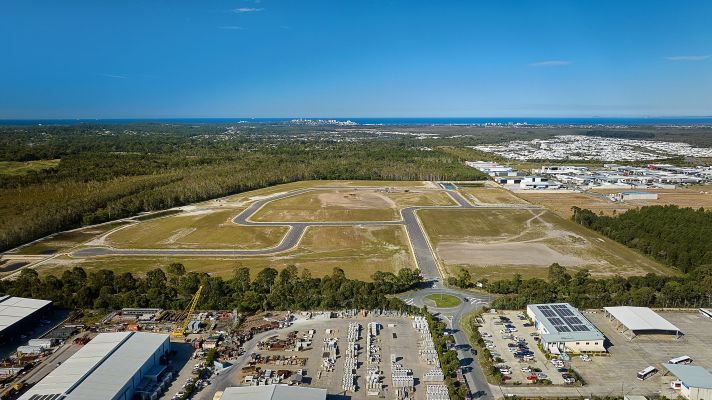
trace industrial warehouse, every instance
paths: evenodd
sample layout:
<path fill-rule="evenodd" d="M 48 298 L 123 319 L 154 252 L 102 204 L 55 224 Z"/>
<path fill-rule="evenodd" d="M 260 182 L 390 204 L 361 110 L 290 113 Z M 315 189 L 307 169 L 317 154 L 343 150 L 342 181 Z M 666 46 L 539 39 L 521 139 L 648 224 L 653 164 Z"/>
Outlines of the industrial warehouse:
<path fill-rule="evenodd" d="M 143 399 L 151 399 L 164 388 L 170 377 L 162 360 L 170 348 L 169 335 L 135 332 L 118 332 L 114 333 L 101 333 L 19 398 L 22 400 L 54 400 L 58 399 L 75 400 L 94 400 L 99 399 L 122 400 L 131 400 L 136 396 Z"/>
<path fill-rule="evenodd" d="M 671 387 L 679 391 L 682 396 L 691 400 L 712 400 L 712 374 L 704 368 L 698 366 L 675 364 L 668 363 L 663 365 L 669 372 L 678 379 L 671 382 Z"/>
<path fill-rule="evenodd" d="M 541 335 L 542 346 L 548 351 L 557 354 L 567 351 L 578 353 L 583 352 L 605 352 L 605 336 L 575 308 L 567 303 L 557 303 L 555 304 L 536 304 L 527 306 L 527 314 L 532 320 L 537 330 Z"/>
<path fill-rule="evenodd" d="M 327 390 L 325 389 L 279 385 L 267 385 L 263 386 L 231 387 L 226 389 L 219 400 L 299 400 L 325 400 L 327 395 Z"/>
<path fill-rule="evenodd" d="M 19 336 L 23 331 L 27 331 L 31 325 L 35 324 L 39 319 L 50 311 L 52 302 L 51 301 L 18 297 L 2 296 L 0 299 L 0 341 L 4 341 L 15 336 Z"/>
<path fill-rule="evenodd" d="M 649 308 L 645 307 L 620 306 L 618 307 L 604 307 L 604 312 L 610 319 L 618 322 L 618 328 L 622 329 L 622 333 L 628 333 L 634 336 L 642 334 L 674 334 L 679 337 L 682 333 L 679 328 L 674 325 Z"/>

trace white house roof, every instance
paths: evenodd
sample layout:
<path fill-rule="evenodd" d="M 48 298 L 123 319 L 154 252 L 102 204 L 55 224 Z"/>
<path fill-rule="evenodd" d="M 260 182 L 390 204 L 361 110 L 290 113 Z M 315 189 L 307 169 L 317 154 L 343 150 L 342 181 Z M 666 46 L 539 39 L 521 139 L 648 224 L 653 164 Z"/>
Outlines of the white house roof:
<path fill-rule="evenodd" d="M 627 328 L 632 331 L 658 331 L 681 332 L 679 328 L 674 325 L 649 308 L 645 307 L 620 306 L 616 307 L 604 307 L 604 310 L 607 312 Z"/>
<path fill-rule="evenodd" d="M 326 389 L 321 389 L 295 386 L 275 385 L 268 385 L 264 386 L 230 387 L 225 390 L 220 400 L 325 400 L 327 393 Z"/>

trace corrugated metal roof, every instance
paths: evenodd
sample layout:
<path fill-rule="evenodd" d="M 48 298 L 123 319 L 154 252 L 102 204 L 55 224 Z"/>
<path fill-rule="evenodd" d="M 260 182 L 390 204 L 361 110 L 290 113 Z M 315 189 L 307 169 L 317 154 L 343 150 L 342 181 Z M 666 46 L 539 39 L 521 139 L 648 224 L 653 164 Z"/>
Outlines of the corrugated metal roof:
<path fill-rule="evenodd" d="M 325 400 L 327 393 L 326 389 L 311 388 L 295 386 L 277 385 L 268 385 L 264 386 L 232 387 L 226 389 L 220 400 L 310 400 Z"/>
<path fill-rule="evenodd" d="M 19 399 L 28 400 L 34 395 L 67 394 L 66 400 L 91 400 L 103 398 L 110 398 L 137 374 L 139 370 L 161 346 L 168 341 L 168 335 L 137 332 L 120 332 L 116 333 L 103 333 L 98 335 L 76 353 L 34 386 Z"/>
<path fill-rule="evenodd" d="M 689 387 L 712 389 L 712 374 L 703 367 L 697 366 L 678 364 L 669 364 L 665 363 L 663 366 Z"/>
<path fill-rule="evenodd" d="M 51 301 L 27 298 L 4 296 L 0 298 L 0 332 L 17 323 L 44 307 L 52 303 Z"/>
<path fill-rule="evenodd" d="M 645 307 L 617 306 L 619 307 L 604 307 L 604 310 L 625 326 L 632 331 L 661 331 L 680 332 L 680 329 L 649 308 Z"/>
<path fill-rule="evenodd" d="M 559 342 L 586 341 L 601 341 L 606 338 L 598 329 L 575 308 L 567 303 L 552 303 L 550 304 L 536 304 L 528 305 L 527 308 L 532 311 L 537 321 L 543 325 L 545 333 L 540 336 L 548 343 Z"/>

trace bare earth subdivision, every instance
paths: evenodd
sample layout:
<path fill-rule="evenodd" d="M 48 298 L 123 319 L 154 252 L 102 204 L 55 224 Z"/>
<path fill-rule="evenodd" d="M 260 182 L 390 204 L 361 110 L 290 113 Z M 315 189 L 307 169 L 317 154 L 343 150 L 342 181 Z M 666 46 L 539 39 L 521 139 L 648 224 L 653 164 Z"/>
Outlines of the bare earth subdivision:
<path fill-rule="evenodd" d="M 140 273 L 175 262 L 183 263 L 189 269 L 229 277 L 236 266 L 245 266 L 257 271 L 265 267 L 280 269 L 292 265 L 309 270 L 315 277 L 330 274 L 335 267 L 342 268 L 350 278 L 368 280 L 375 271 L 397 272 L 401 268 L 420 268 L 427 279 L 438 281 L 461 268 L 468 268 L 476 278 L 503 278 L 519 273 L 524 276 L 544 276 L 549 265 L 555 262 L 573 269 L 588 268 L 594 276 L 639 275 L 649 272 L 672 273 L 667 268 L 629 249 L 560 217 L 556 214 L 498 187 L 463 184 L 450 185 L 433 182 L 311 181 L 277 186 L 182 207 L 172 210 L 59 234 L 20 248 L 7 256 L 26 259 L 30 267 L 43 274 L 59 274 L 69 268 L 80 266 L 88 270 L 105 268 L 120 272 Z"/>

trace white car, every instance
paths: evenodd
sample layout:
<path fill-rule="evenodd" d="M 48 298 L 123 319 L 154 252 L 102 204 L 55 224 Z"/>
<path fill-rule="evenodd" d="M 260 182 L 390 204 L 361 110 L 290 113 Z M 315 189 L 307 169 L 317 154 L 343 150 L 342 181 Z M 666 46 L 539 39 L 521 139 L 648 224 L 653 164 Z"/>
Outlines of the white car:
<path fill-rule="evenodd" d="M 586 354 L 582 354 L 580 357 L 581 360 L 585 362 L 591 361 L 591 357 L 590 356 Z"/>
<path fill-rule="evenodd" d="M 532 371 L 530 367 L 525 367 L 520 370 L 524 373 L 530 373 Z"/>

